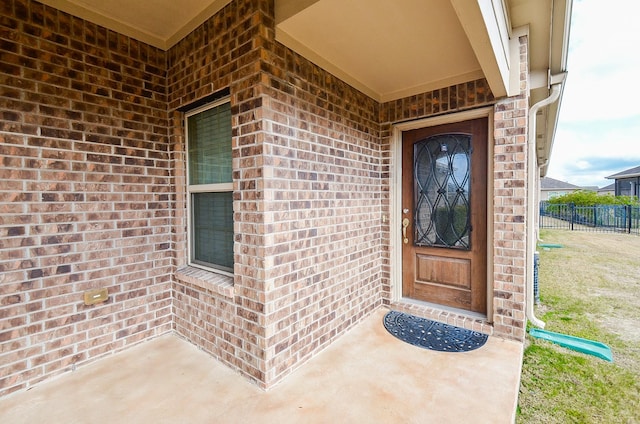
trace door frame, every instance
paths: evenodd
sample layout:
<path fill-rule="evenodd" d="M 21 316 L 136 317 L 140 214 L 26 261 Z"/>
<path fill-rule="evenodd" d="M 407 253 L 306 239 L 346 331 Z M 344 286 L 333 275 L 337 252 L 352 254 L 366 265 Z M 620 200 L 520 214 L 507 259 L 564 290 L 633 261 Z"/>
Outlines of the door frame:
<path fill-rule="evenodd" d="M 403 300 L 402 291 L 402 237 L 401 233 L 402 183 L 402 140 L 403 132 L 428 127 L 465 121 L 480 118 L 488 118 L 487 147 L 487 249 L 487 314 L 486 318 L 492 322 L 493 310 L 493 232 L 494 227 L 493 200 L 494 183 L 493 172 L 493 157 L 494 151 L 493 122 L 494 108 L 491 106 L 460 112 L 393 124 L 390 149 L 391 149 L 390 213 L 391 271 L 391 302 L 399 302 Z M 462 314 L 475 316 L 480 314 L 473 312 L 455 309 Z M 433 305 L 445 309 L 452 309 L 443 305 Z"/>

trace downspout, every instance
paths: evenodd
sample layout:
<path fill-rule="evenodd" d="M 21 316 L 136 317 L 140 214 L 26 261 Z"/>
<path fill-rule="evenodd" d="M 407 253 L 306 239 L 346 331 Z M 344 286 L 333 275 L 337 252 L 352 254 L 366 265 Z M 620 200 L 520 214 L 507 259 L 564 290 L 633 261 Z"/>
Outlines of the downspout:
<path fill-rule="evenodd" d="M 527 209 L 527 235 L 526 270 L 527 274 L 526 283 L 526 300 L 525 311 L 527 319 L 535 326 L 541 328 L 545 328 L 545 323 L 536 317 L 534 311 L 533 263 L 536 244 L 535 226 L 536 206 L 534 203 L 536 196 L 533 189 L 536 185 L 536 177 L 538 168 L 537 164 L 536 141 L 536 123 L 538 110 L 555 102 L 559 99 L 562 85 L 566 75 L 565 73 L 549 78 L 555 83 L 551 85 L 551 91 L 549 96 L 533 105 L 529 110 L 528 123 L 528 136 L 527 143 L 528 151 L 527 194 L 529 207 Z M 559 78 L 559 82 L 554 81 Z"/>

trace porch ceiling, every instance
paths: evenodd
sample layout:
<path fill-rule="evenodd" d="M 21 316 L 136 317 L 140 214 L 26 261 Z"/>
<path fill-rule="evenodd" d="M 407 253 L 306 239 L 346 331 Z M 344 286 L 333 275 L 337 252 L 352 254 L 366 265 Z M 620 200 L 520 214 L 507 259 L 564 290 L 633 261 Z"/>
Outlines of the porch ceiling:
<path fill-rule="evenodd" d="M 231 0 L 91 0 L 39 0 L 40 2 L 136 39 L 165 50 L 171 47 L 229 3 Z"/>
<path fill-rule="evenodd" d="M 301 10 L 293 10 L 289 4 L 294 2 L 285 0 L 276 3 L 276 38 L 280 41 L 348 82 L 377 100 L 386 101 L 483 77 L 482 69 L 451 2 L 439 0 L 404 0 L 400 2 L 391 2 L 387 0 L 320 0 L 294 3 Z"/>
<path fill-rule="evenodd" d="M 572 0 L 274 0 L 276 17 L 276 39 L 334 74 L 378 101 L 388 101 L 485 76 L 496 98 L 517 94 L 519 68 L 516 64 L 517 50 L 512 31 L 518 28 L 528 28 L 531 99 L 532 104 L 548 96 L 551 75 L 565 72 Z M 39 0 L 48 5 L 163 49 L 168 49 L 232 0 Z M 545 164 L 550 155 L 560 105 L 559 101 L 540 111 L 536 125 L 538 160 L 541 165 Z M 546 174 L 546 166 L 542 166 L 542 174 Z"/>
<path fill-rule="evenodd" d="M 563 37 L 550 38 L 550 25 L 553 8 L 560 9 L 571 0 L 403 0 L 399 1 L 376 0 L 275 0 L 276 36 L 278 40 L 330 71 L 379 101 L 387 101 L 486 76 L 496 98 L 509 93 L 509 75 L 512 71 L 509 42 L 512 28 L 529 25 L 531 42 L 530 57 L 531 71 L 536 85 L 546 85 L 547 69 L 565 46 Z M 163 49 L 168 49 L 232 0 L 72 0 L 39 0 L 48 5 Z M 556 68 L 562 68 L 564 64 L 556 59 Z M 549 55 L 550 48 L 557 54 Z"/>

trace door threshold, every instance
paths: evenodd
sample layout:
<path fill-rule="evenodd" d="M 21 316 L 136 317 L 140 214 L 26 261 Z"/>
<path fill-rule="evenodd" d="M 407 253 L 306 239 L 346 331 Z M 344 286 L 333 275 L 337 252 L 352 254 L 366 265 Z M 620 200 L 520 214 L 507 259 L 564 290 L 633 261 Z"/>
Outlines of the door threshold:
<path fill-rule="evenodd" d="M 493 335 L 493 325 L 488 319 L 486 315 L 474 312 L 418 300 L 409 298 L 402 298 L 397 301 L 390 304 L 391 309 L 411 314 L 417 316 L 475 331 L 490 335 Z"/>

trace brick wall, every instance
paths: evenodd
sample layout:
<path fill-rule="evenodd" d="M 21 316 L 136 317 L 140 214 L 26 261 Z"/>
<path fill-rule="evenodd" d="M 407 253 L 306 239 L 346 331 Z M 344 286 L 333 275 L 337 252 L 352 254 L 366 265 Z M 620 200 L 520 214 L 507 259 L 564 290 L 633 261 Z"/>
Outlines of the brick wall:
<path fill-rule="evenodd" d="M 164 71 L 165 53 L 136 41 L 35 2 L 24 0 L 5 0 L 0 3 L 0 173 L 0 267 L 0 394 L 22 389 L 46 377 L 171 329 L 170 268 L 169 158 L 167 138 L 166 87 Z M 84 306 L 83 291 L 95 288 L 108 288 L 109 300 L 97 306 Z"/>
<path fill-rule="evenodd" d="M 526 265 L 527 151 L 527 137 L 529 100 L 528 77 L 528 36 L 520 36 L 520 83 L 521 95 L 501 100 L 496 104 L 494 118 L 494 252 L 494 278 L 493 321 L 495 334 L 521 341 L 524 341 L 526 321 L 524 309 L 525 301 Z"/>
<path fill-rule="evenodd" d="M 390 298 L 390 228 L 381 216 L 389 214 L 391 124 L 495 103 L 484 79 L 386 103 L 377 103 L 275 41 L 272 0 L 235 0 L 166 53 L 30 0 L 7 0 L 0 5 L 0 149 L 3 163 L 0 191 L 0 376 L 0 394 L 22 389 L 48 376 L 171 329 L 266 388 L 274 384 Z M 226 279 L 187 268 L 187 244 L 183 110 L 220 90 L 229 90 L 232 108 L 235 253 L 235 277 Z M 503 243 L 496 247 L 496 332 L 520 338 L 519 304 L 525 270 L 520 274 L 520 208 L 510 196 L 525 196 L 519 184 L 524 161 L 520 128 L 527 123 L 506 114 L 524 109 L 525 97 L 500 101 L 496 117 L 496 239 Z M 110 301 L 89 308 L 82 303 L 83 290 L 107 286 Z"/>
<path fill-rule="evenodd" d="M 264 195 L 263 170 L 264 159 L 261 104 L 263 100 L 260 61 L 263 35 L 272 15 L 270 2 L 234 1 L 168 51 L 168 103 L 172 114 L 173 133 L 170 141 L 174 173 L 175 209 L 174 234 L 175 266 L 182 270 L 187 262 L 187 241 L 185 181 L 185 159 L 184 126 L 182 113 L 177 111 L 221 90 L 228 89 L 230 93 L 232 113 L 232 128 L 235 246 L 235 275 L 230 286 L 219 282 L 210 284 L 203 278 L 192 278 L 193 272 L 180 272 L 174 283 L 175 330 L 181 335 L 258 383 L 264 386 L 266 367 L 264 355 L 264 331 L 265 325 L 264 302 L 264 257 L 265 233 L 262 200 Z"/>
<path fill-rule="evenodd" d="M 281 378 L 332 341 L 381 304 L 381 270 L 382 176 L 380 172 L 380 145 L 377 103 L 275 41 L 267 45 L 266 64 L 262 67 L 268 75 L 268 88 L 263 106 L 264 146 L 264 217 L 267 242 L 265 253 L 265 308 L 267 323 L 266 343 L 267 381 L 271 383 Z"/>
<path fill-rule="evenodd" d="M 380 147 L 377 103 L 274 41 L 273 11 L 271 1 L 252 6 L 247 1 L 233 2 L 168 52 L 169 105 L 174 110 L 227 87 L 231 95 L 233 138 L 236 243 L 235 274 L 231 291 L 188 277 L 189 271 L 180 271 L 174 287 L 175 325 L 177 332 L 267 388 L 328 344 L 380 304 L 380 268 L 381 176 L 379 170 Z M 180 270 L 186 263 L 186 221 L 184 215 L 184 131 L 180 113 L 174 113 L 174 126 L 180 129 L 172 136 L 171 147 L 175 169 L 176 211 L 175 232 L 176 266 Z"/>

